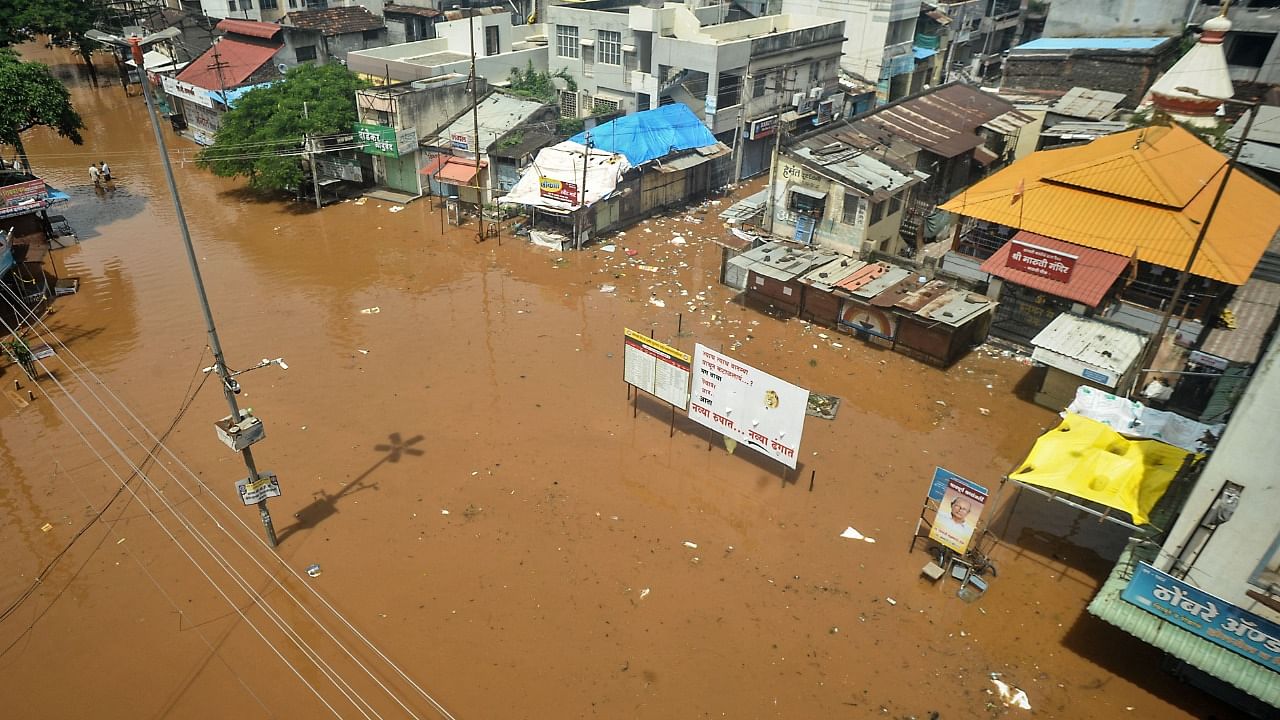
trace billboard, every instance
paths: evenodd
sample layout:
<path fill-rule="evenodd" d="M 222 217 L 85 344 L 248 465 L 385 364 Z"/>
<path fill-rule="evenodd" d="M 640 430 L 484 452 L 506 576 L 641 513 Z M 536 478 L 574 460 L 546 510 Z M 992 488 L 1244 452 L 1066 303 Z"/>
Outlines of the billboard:
<path fill-rule="evenodd" d="M 361 143 L 363 152 L 367 154 L 388 157 L 399 157 L 400 153 L 401 139 L 394 128 L 374 124 L 362 123 L 355 123 L 354 132 L 357 141 Z M 416 129 L 413 134 L 416 136 Z"/>
<path fill-rule="evenodd" d="M 1135 569 L 1133 577 L 1121 594 L 1122 599 L 1179 627 L 1242 656 L 1275 672 L 1280 672 L 1280 625 L 1225 601 L 1166 574 L 1145 563 L 1140 563 Z"/>
<path fill-rule="evenodd" d="M 45 182 L 41 179 L 34 179 L 0 187 L 0 217 L 6 217 L 24 214 L 45 207 L 43 202 L 48 196 L 48 192 Z"/>
<path fill-rule="evenodd" d="M 1016 240 L 1010 240 L 1010 252 L 1006 261 L 1006 267 L 1060 282 L 1065 283 L 1069 281 L 1078 256 L 1053 250 L 1036 245 Z"/>
<path fill-rule="evenodd" d="M 691 357 L 675 348 L 655 340 L 629 329 L 625 329 L 624 344 L 624 378 L 626 382 L 683 410 L 688 408 L 690 367 Z"/>
<path fill-rule="evenodd" d="M 808 400 L 808 391 L 698 344 L 694 356 L 695 378 L 689 410 L 690 419 L 731 439 L 747 445 L 792 469 L 796 467 Z"/>
<path fill-rule="evenodd" d="M 938 466 L 935 471 L 928 496 L 940 504 L 928 536 L 944 546 L 958 553 L 965 553 L 972 539 L 974 531 L 982 514 L 988 494 L 987 489 Z"/>
<path fill-rule="evenodd" d="M 163 76 L 162 81 L 163 88 L 168 95 L 185 99 L 198 104 L 204 107 L 212 109 L 213 102 L 208 90 L 177 79 L 169 76 Z"/>

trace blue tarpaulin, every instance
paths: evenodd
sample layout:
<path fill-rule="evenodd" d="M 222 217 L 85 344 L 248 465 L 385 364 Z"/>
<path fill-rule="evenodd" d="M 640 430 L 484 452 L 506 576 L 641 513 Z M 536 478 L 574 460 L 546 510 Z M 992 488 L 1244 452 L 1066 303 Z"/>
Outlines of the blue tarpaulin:
<path fill-rule="evenodd" d="M 633 168 L 675 152 L 714 145 L 718 141 L 688 106 L 677 103 L 650 110 L 634 113 L 603 124 L 589 131 L 591 146 L 605 151 L 623 154 Z M 570 141 L 586 145 L 586 132 L 573 136 Z"/>
<path fill-rule="evenodd" d="M 267 82 L 235 88 L 227 91 L 225 101 L 222 93 L 218 91 L 209 91 L 210 97 L 222 103 L 228 107 L 233 107 L 237 104 L 238 99 L 251 90 L 268 87 L 274 84 L 277 81 L 273 80 Z"/>
<path fill-rule="evenodd" d="M 938 53 L 937 50 L 917 46 L 913 46 L 913 53 L 914 57 L 917 61 L 926 59 Z"/>

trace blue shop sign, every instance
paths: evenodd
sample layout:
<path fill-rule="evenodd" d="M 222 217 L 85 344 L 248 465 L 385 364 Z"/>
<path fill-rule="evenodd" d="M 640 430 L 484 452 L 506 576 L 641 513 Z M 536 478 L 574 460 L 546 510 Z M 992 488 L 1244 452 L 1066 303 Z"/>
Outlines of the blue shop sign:
<path fill-rule="evenodd" d="M 948 488 L 949 481 L 955 481 L 984 495 L 988 495 L 988 490 L 982 486 L 967 480 L 952 472 L 940 467 L 935 467 L 934 473 L 929 492 L 928 497 L 936 502 L 941 502 Z"/>
<path fill-rule="evenodd" d="M 1173 624 L 1274 671 L 1280 671 L 1280 626 L 1270 621 L 1178 580 L 1142 562 L 1121 596 L 1124 600 Z"/>

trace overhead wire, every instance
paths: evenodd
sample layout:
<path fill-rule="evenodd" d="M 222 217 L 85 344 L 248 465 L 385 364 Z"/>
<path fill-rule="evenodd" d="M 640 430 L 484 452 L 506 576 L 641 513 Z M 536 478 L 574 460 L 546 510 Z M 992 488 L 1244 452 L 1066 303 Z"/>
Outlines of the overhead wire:
<path fill-rule="evenodd" d="M 327 663 L 301 636 L 295 629 L 268 604 L 262 596 L 234 567 L 220 551 L 216 549 L 194 524 L 165 498 L 163 491 L 152 482 L 149 476 L 133 463 L 114 440 L 67 389 L 57 377 L 49 372 L 42 360 L 36 360 L 51 380 L 63 393 L 126 464 L 133 469 L 177 521 L 218 565 L 254 602 L 286 636 L 356 708 L 365 718 L 371 718 L 364 708 L 372 709 L 371 705 L 335 671 Z M 231 602 L 225 592 L 208 574 L 181 544 L 155 512 L 139 498 L 135 490 L 123 481 L 116 469 L 107 464 L 111 472 L 143 507 L 148 509 L 148 513 L 183 552 L 215 587 L 224 598 Z M 81 379 L 73 367 L 67 366 L 71 373 L 92 396 L 106 409 L 108 414 L 132 437 L 132 433 L 96 394 L 90 386 Z M 79 427 L 74 424 L 48 392 L 41 386 L 41 391 L 67 423 L 71 425 L 85 443 L 89 444 Z M 256 626 L 245 617 L 244 618 L 284 661 L 284 655 L 263 636 Z M 175 475 L 161 464 L 160 467 L 168 473 L 178 486 L 190 495 L 189 489 L 177 480 Z M 221 530 L 221 525 L 198 500 L 195 504 L 205 511 Z M 8 330 L 16 335 L 16 331 L 5 319 L 0 321 Z M 244 551 L 243 545 L 227 532 L 227 537 Z M 285 660 L 301 679 L 301 673 Z M 235 603 L 231 603 L 242 616 L 243 612 Z M 374 716 L 381 717 L 375 710 Z M 61 346 L 61 341 L 54 338 Z M 340 716 L 335 709 L 335 715 Z"/>
<path fill-rule="evenodd" d="M 446 708 L 424 690 L 309 584 L 293 569 L 273 554 L 280 566 L 296 578 L 306 588 L 349 630 L 411 686 L 444 717 L 454 720 Z M 412 711 L 360 660 L 286 587 L 251 553 L 236 539 L 228 533 L 228 538 L 294 602 L 332 641 L 398 704 L 413 716 Z M 155 439 L 154 435 L 127 405 L 72 351 L 39 319 L 39 323 L 54 340 L 125 412 L 145 433 Z M 240 514 L 236 513 L 210 488 L 169 448 L 161 441 L 158 446 L 201 487 L 209 491 L 211 497 L 248 532 L 252 533 Z M 88 384 L 81 380 L 73 367 L 68 368 L 105 409 L 106 405 Z M 108 412 L 134 440 L 140 442 L 108 407 Z M 221 525 L 198 499 L 196 503 L 221 529 Z M 191 498 L 195 499 L 184 484 L 178 484 Z M 177 482 L 176 478 L 168 468 L 163 468 Z"/>

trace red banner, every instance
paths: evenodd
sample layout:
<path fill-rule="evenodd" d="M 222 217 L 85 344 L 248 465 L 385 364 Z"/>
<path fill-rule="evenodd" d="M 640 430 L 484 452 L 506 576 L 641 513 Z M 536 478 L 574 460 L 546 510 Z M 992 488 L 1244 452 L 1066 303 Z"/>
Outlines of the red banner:
<path fill-rule="evenodd" d="M 1010 251 L 1006 263 L 1006 267 L 1064 283 L 1069 281 L 1078 256 L 1014 240 L 1010 242 Z"/>

